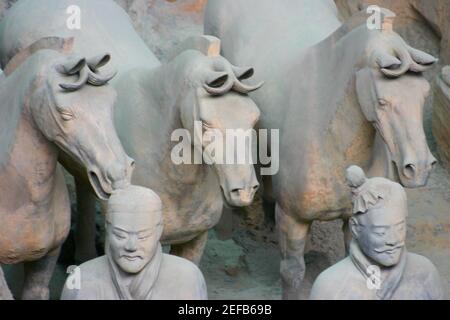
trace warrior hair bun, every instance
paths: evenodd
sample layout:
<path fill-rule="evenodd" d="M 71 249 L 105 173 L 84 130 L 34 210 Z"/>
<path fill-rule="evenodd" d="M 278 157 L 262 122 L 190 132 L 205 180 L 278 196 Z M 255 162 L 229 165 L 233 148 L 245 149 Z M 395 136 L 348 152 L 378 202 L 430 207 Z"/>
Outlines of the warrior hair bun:
<path fill-rule="evenodd" d="M 357 188 L 364 184 L 367 179 L 363 170 L 363 169 L 358 166 L 354 165 L 352 165 L 346 169 L 346 176 L 347 184 L 352 188 Z"/>

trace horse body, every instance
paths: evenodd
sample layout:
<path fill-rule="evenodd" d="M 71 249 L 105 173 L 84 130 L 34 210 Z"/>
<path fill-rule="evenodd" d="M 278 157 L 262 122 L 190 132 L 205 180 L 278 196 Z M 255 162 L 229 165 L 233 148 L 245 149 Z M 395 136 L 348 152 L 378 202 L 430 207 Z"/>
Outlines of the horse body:
<path fill-rule="evenodd" d="M 287 1 L 268 11 L 269 1 L 245 1 L 245 5 L 234 6 L 222 0 L 210 0 L 206 9 L 205 32 L 222 38 L 224 56 L 236 63 L 243 63 L 255 56 L 256 77 L 267 77 L 265 87 L 251 96 L 262 110 L 261 127 L 280 129 L 279 173 L 271 178 L 274 198 L 276 202 L 276 215 L 282 259 L 280 270 L 283 279 L 283 298 L 298 298 L 305 268 L 303 258 L 304 248 L 310 224 L 314 220 L 348 219 L 350 204 L 344 174 L 346 166 L 356 164 L 366 168 L 371 175 L 384 176 L 397 180 L 407 187 L 424 186 L 435 161 L 427 146 L 422 123 L 422 107 L 430 86 L 419 73 L 436 61 L 433 57 L 410 47 L 388 26 L 393 17 L 391 12 L 383 11 L 383 29 L 370 30 L 366 27 L 367 15 L 361 13 L 341 26 L 333 1 Z M 274 18 L 282 19 L 281 26 L 298 23 L 298 27 L 272 31 L 263 28 Z M 251 45 L 242 46 L 242 40 L 252 37 Z M 351 236 L 345 227 L 346 241 Z M 286 12 L 284 17 L 279 16 L 280 11 Z"/>
<path fill-rule="evenodd" d="M 2 218 L 2 223 L 0 227 L 0 262 L 10 264 L 22 261 L 33 261 L 44 257 L 48 252 L 59 248 L 67 236 L 70 224 L 70 204 L 61 170 L 57 166 L 57 149 L 39 132 L 30 115 L 29 102 L 23 98 L 28 96 L 32 89 L 30 75 L 22 69 L 2 81 L 0 89 L 1 93 L 2 109 L 1 125 L 3 137 L 8 137 L 8 141 L 4 140 L 0 147 L 2 160 L 0 174 L 1 188 L 0 203 L 0 214 Z M 31 66 L 29 62 L 24 68 Z"/>
<path fill-rule="evenodd" d="M 280 145 L 280 173 L 273 177 L 274 190 L 278 205 L 286 211 L 293 212 L 301 220 L 308 221 L 317 220 L 327 220 L 343 217 L 349 207 L 348 192 L 343 174 L 348 166 L 355 163 L 365 167 L 370 163 L 374 138 L 374 128 L 364 117 L 358 103 L 353 74 L 353 63 L 361 62 L 368 35 L 365 28 L 354 31 L 350 37 L 343 39 L 336 45 L 335 40 L 322 43 L 310 50 L 290 65 L 292 69 L 286 77 L 293 80 L 296 84 L 284 98 L 286 100 L 278 105 L 287 109 L 282 114 L 290 116 L 284 118 L 281 124 Z M 340 64 L 348 66 L 347 68 L 335 68 Z M 320 63 L 311 63 L 312 59 Z M 295 162 L 290 162 L 295 157 Z"/>
<path fill-rule="evenodd" d="M 112 84 L 127 70 L 140 66 L 146 66 L 151 67 L 159 65 L 159 61 L 143 42 L 136 33 L 129 17 L 121 7 L 109 0 L 80 0 L 76 1 L 64 0 L 44 0 L 39 2 L 31 0 L 21 0 L 13 5 L 0 23 L 0 60 L 3 67 L 7 64 L 16 53 L 40 39 L 51 36 L 66 38 L 74 37 L 76 40 L 74 44 L 73 51 L 87 57 L 91 57 L 108 52 L 111 56 L 111 64 L 105 67 L 106 73 L 111 69 L 119 70 L 117 79 L 112 80 Z M 78 6 L 80 10 L 80 29 L 69 28 L 68 23 L 73 22 L 72 15 L 68 13 L 67 9 L 74 5 Z"/>

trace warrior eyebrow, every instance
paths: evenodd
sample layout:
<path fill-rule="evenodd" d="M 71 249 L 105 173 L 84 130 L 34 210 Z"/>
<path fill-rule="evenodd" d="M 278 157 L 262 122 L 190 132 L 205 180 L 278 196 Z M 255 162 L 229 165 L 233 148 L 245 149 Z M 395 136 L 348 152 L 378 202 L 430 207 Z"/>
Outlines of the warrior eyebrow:
<path fill-rule="evenodd" d="M 130 233 L 134 233 L 138 234 L 151 231 L 152 232 L 156 229 L 154 228 L 150 228 L 142 230 L 136 232 L 130 231 L 125 230 L 119 227 L 116 227 L 116 226 L 112 229 L 117 230 L 122 231 L 122 232 L 130 234 Z"/>
<path fill-rule="evenodd" d="M 138 234 L 149 233 L 153 233 L 155 230 L 155 228 L 151 228 L 147 229 L 141 230 L 137 232 Z"/>
<path fill-rule="evenodd" d="M 113 229 L 113 230 L 117 231 L 115 230 L 121 231 L 126 233 L 130 233 L 129 232 L 119 227 L 114 226 Z"/>
<path fill-rule="evenodd" d="M 387 228 L 391 225 L 374 225 L 371 227 L 376 228 Z"/>
<path fill-rule="evenodd" d="M 374 228 L 386 228 L 390 226 L 391 225 L 373 225 Z M 400 222 L 395 224 L 394 226 L 397 226 L 401 224 L 405 223 L 405 220 L 403 220 Z"/>

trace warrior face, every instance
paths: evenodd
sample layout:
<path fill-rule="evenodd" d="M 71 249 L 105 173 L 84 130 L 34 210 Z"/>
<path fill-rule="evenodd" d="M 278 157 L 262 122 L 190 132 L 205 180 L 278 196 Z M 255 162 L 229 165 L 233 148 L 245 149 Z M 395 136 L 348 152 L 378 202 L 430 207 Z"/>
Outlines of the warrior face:
<path fill-rule="evenodd" d="M 154 258 L 159 246 L 159 241 L 163 231 L 162 214 L 162 206 L 160 198 L 152 191 L 143 187 L 133 186 L 128 186 L 124 189 L 115 191 L 108 202 L 108 208 L 106 217 L 107 225 L 107 241 L 111 257 L 120 268 L 125 272 L 133 274 L 138 273 Z"/>
<path fill-rule="evenodd" d="M 386 200 L 382 199 L 373 207 L 363 214 L 359 214 L 352 218 L 352 230 L 354 236 L 364 254 L 380 266 L 389 267 L 395 265 L 399 262 L 403 250 L 405 246 L 406 232 L 406 215 L 407 211 L 406 202 L 402 197 L 391 196 Z"/>
<path fill-rule="evenodd" d="M 151 261 L 155 254 L 158 247 L 159 240 L 162 232 L 162 225 L 158 223 L 154 217 L 146 213 L 137 213 L 131 214 L 116 212 L 110 215 L 111 222 L 107 226 L 107 234 L 110 247 L 110 251 L 113 259 L 119 266 L 124 271 L 128 273 L 138 273 Z"/>

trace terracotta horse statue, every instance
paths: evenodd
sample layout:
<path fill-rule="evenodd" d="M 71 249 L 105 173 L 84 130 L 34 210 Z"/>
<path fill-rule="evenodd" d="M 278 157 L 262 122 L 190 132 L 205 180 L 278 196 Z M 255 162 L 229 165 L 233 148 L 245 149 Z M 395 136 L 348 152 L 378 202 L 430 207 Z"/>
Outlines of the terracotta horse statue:
<path fill-rule="evenodd" d="M 251 95 L 261 110 L 260 126 L 264 128 L 276 128 L 280 130 L 279 163 L 280 171 L 269 181 L 264 181 L 265 190 L 272 189 L 274 194 L 265 196 L 276 201 L 276 216 L 282 260 L 280 268 L 284 299 L 298 299 L 305 270 L 304 253 L 306 240 L 311 223 L 315 220 L 343 219 L 347 243 L 350 237 L 347 223 L 349 213 L 348 188 L 345 184 L 344 172 L 347 167 L 354 164 L 364 167 L 371 176 L 384 176 L 401 182 L 403 186 L 412 188 L 424 186 L 436 160 L 430 152 L 423 129 L 423 106 L 431 87 L 421 73 L 438 61 L 431 55 L 411 47 L 393 30 L 394 13 L 380 9 L 380 25 L 369 28 L 370 16 L 363 11 L 342 25 L 334 2 L 330 0 L 288 0 L 275 3 L 268 0 L 247 0 L 238 2 L 218 0 L 210 0 L 207 5 L 205 19 L 205 33 L 220 37 L 222 41 L 222 54 L 233 63 L 245 64 L 252 61 L 256 71 L 255 77 L 266 80 L 264 88 Z"/>
<path fill-rule="evenodd" d="M 233 66 L 225 59 L 217 54 L 220 50 L 217 40 L 198 38 L 182 46 L 177 55 L 168 64 L 161 64 L 137 34 L 127 14 L 114 1 L 96 0 L 85 1 L 75 0 L 25 0 L 15 3 L 0 23 L 0 60 L 4 65 L 16 51 L 43 37 L 71 37 L 75 39 L 74 52 L 85 56 L 108 50 L 113 58 L 112 63 L 120 71 L 111 83 L 119 94 L 115 107 L 115 123 L 127 153 L 136 160 L 137 165 L 133 183 L 151 188 L 161 197 L 164 205 L 164 219 L 165 227 L 161 242 L 171 245 L 173 253 L 196 262 L 200 261 L 207 238 L 207 231 L 219 222 L 224 202 L 234 206 L 245 206 L 250 204 L 259 186 L 252 162 L 237 164 L 205 163 L 187 163 L 175 164 L 171 158 L 171 150 L 181 141 L 171 141 L 172 133 L 178 129 L 186 129 L 190 134 L 189 152 L 203 154 L 209 149 L 207 144 L 194 146 L 194 136 L 201 136 L 206 129 L 224 132 L 228 129 L 251 130 L 259 118 L 259 110 L 253 101 L 248 97 L 248 93 L 257 89 L 261 85 L 250 85 L 243 82 L 254 74 L 254 69 Z M 83 261 L 95 257 L 95 200 L 81 175 L 71 170 L 77 177 L 78 216 L 76 241 L 77 247 L 76 260 Z M 79 5 L 81 12 L 81 30 L 71 30 L 66 27 L 67 14 L 65 10 L 72 5 Z M 194 129 L 195 121 L 201 122 L 205 125 Z M 232 155 L 240 153 L 237 143 Z"/>
<path fill-rule="evenodd" d="M 97 66 L 96 61 L 107 60 L 106 55 L 101 58 L 88 59 L 74 55 L 69 55 L 53 50 L 43 49 L 34 53 L 26 59 L 11 59 L 15 67 L 6 66 L 5 75 L 0 82 L 0 264 L 13 264 L 24 261 L 25 280 L 22 299 L 49 299 L 48 285 L 58 257 L 60 249 L 68 234 L 70 226 L 70 205 L 68 193 L 61 168 L 57 163 L 59 156 L 63 154 L 78 163 L 91 178 L 91 186 L 98 195 L 108 195 L 115 188 L 128 183 L 131 177 L 132 161 L 124 152 L 114 128 L 112 110 L 117 94 L 107 83 L 109 79 L 91 70 Z M 12 298 L 0 269 L 0 298 Z M 19 54 L 22 58 L 27 55 Z"/>

